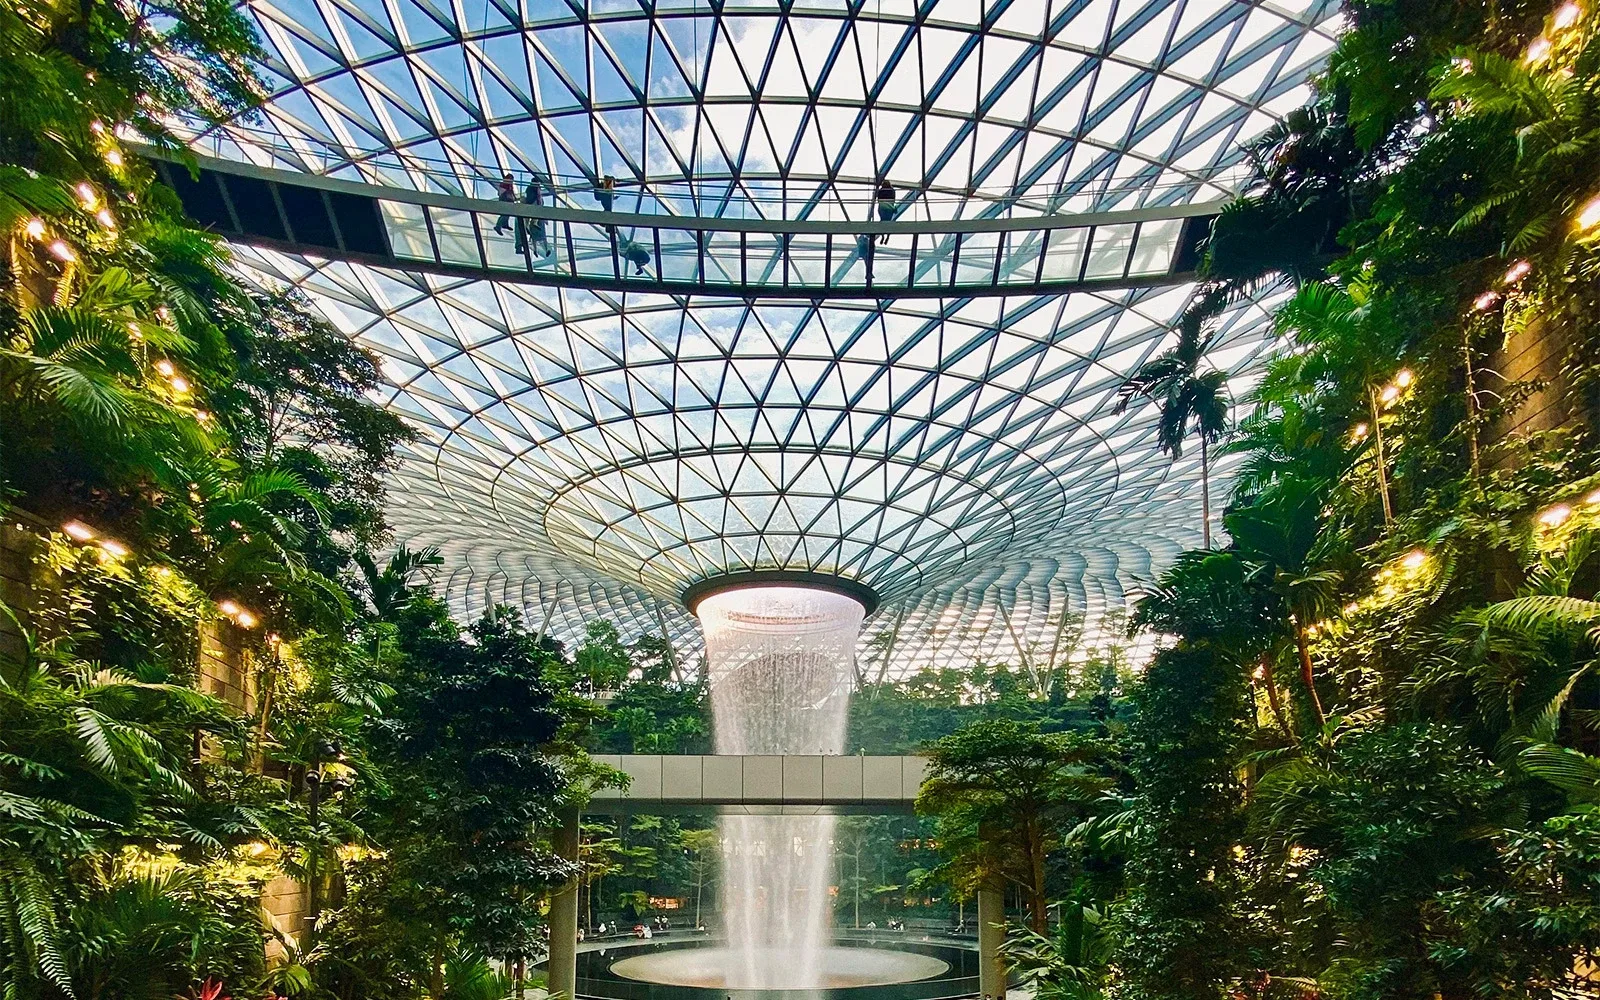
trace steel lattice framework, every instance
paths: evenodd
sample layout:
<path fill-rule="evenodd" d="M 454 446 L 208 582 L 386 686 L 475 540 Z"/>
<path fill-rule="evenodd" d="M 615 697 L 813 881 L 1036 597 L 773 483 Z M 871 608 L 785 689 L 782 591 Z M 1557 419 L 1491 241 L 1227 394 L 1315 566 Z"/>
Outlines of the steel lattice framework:
<path fill-rule="evenodd" d="M 420 274 L 242 247 L 239 266 L 266 284 L 299 286 L 341 330 L 384 356 L 388 405 L 421 430 L 391 481 L 391 517 L 401 541 L 445 548 L 447 590 L 465 614 L 497 601 L 523 606 L 534 625 L 571 637 L 593 616 L 698 647 L 698 631 L 678 601 L 685 588 L 709 576 L 772 568 L 838 575 L 871 586 L 882 598 L 861 653 L 870 673 L 993 660 L 1040 662 L 1072 647 L 1073 615 L 1121 606 L 1127 589 L 1199 539 L 1198 458 L 1158 453 L 1153 407 L 1111 412 L 1120 380 L 1165 346 L 1188 286 L 943 299 L 789 301 L 589 291 Z M 280 76 L 265 122 L 196 137 L 196 147 L 239 159 L 377 184 L 482 196 L 501 171 L 544 177 L 556 203 L 590 208 L 597 177 L 616 176 L 618 209 L 649 214 L 845 221 L 869 218 L 874 180 L 894 181 L 901 218 L 983 218 L 1190 204 L 1236 191 L 1239 144 L 1300 103 L 1336 32 L 1331 3 L 1244 3 L 1231 0 L 878 0 L 802 3 L 479 0 L 250 0 Z M 1272 344 L 1269 291 L 1223 315 L 1211 361 L 1247 387 Z"/>

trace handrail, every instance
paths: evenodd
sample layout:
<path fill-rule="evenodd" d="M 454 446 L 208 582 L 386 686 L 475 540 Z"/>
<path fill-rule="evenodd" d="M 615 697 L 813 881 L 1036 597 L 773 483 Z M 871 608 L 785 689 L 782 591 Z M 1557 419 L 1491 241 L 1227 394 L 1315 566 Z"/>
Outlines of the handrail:
<path fill-rule="evenodd" d="M 1225 201 L 1198 202 L 1185 205 L 1014 218 L 940 219 L 883 222 L 866 220 L 780 220 L 661 215 L 542 206 L 383 186 L 250 164 L 234 160 L 195 155 L 201 168 L 216 172 L 394 202 L 482 214 L 607 226 L 716 232 L 808 235 L 855 234 L 946 234 L 1027 232 L 1179 219 L 1216 215 Z M 137 151 L 148 157 L 178 163 L 177 156 L 156 147 L 140 146 Z"/>
<path fill-rule="evenodd" d="M 320 177 L 344 168 L 362 171 L 364 183 L 396 190 L 421 190 L 388 181 L 395 175 L 421 176 L 447 193 L 460 188 L 464 197 L 480 197 L 478 190 L 464 191 L 466 182 L 482 186 L 482 197 L 492 198 L 503 173 L 511 172 L 519 192 L 531 177 L 538 176 L 546 195 L 555 201 L 593 198 L 599 177 L 496 166 L 480 167 L 468 176 L 452 161 L 394 149 L 352 150 L 321 137 L 305 137 L 298 146 L 277 132 L 232 123 L 224 128 L 211 128 L 189 135 L 188 144 L 197 154 L 236 163 L 261 164 L 227 155 L 230 144 L 243 156 L 255 151 L 289 163 L 312 162 Z M 871 210 L 877 201 L 870 182 L 806 176 L 790 177 L 733 176 L 684 181 L 617 178 L 616 199 L 669 207 L 673 203 L 732 202 L 743 212 L 746 206 L 805 209 L 807 213 L 853 206 Z M 956 189 L 897 187 L 903 212 L 915 205 L 994 208 L 1004 211 L 1023 209 L 1046 215 L 1058 214 L 1075 201 L 1102 202 L 1132 195 L 1153 195 L 1208 186 L 1226 190 L 1239 190 L 1248 179 L 1248 170 L 1241 166 L 1208 176 L 1193 176 L 1180 181 L 1156 182 L 1145 176 L 1098 177 L 1085 181 L 1026 186 L 1000 185 Z M 795 195 L 762 196 L 774 185 L 794 186 Z M 830 190 L 825 199 L 817 200 L 821 188 Z M 673 211 L 640 214 L 676 216 Z M 325 150 L 304 148 L 312 144 L 324 146 Z"/>

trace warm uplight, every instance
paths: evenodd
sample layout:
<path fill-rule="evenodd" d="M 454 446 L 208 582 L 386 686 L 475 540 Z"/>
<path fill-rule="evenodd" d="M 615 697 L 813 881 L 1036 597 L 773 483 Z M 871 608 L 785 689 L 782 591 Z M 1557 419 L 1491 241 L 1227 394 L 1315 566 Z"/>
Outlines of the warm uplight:
<path fill-rule="evenodd" d="M 158 579 L 169 579 L 174 575 L 174 571 L 169 566 L 161 565 L 153 568 L 152 572 Z"/>
<path fill-rule="evenodd" d="M 1531 265 L 1525 260 L 1519 260 L 1510 267 L 1503 278 L 1504 284 L 1515 284 L 1528 274 L 1531 269 Z"/>
<path fill-rule="evenodd" d="M 1592 199 L 1581 209 L 1577 219 L 1577 224 L 1580 229 L 1586 230 L 1591 229 L 1600 224 L 1600 196 Z"/>
<path fill-rule="evenodd" d="M 82 182 L 76 186 L 76 190 L 86 210 L 94 211 L 98 204 L 98 198 L 92 186 L 86 182 Z"/>
<path fill-rule="evenodd" d="M 1415 375 L 1409 368 L 1403 368 L 1394 376 L 1394 384 L 1402 390 L 1410 387 L 1415 380 Z"/>
<path fill-rule="evenodd" d="M 107 554 L 116 558 L 126 558 L 130 553 L 128 547 L 117 541 L 110 539 L 101 539 L 98 546 Z"/>
<path fill-rule="evenodd" d="M 203 424 L 209 423 L 211 419 L 211 414 L 205 410 L 196 410 L 194 414 L 197 421 Z"/>
<path fill-rule="evenodd" d="M 116 224 L 114 218 L 108 209 L 102 208 L 96 214 L 97 221 L 103 226 L 109 229 L 114 228 Z"/>
<path fill-rule="evenodd" d="M 84 542 L 93 540 L 98 534 L 92 528 L 80 521 L 73 520 L 65 523 L 62 527 L 63 532 L 77 541 Z"/>
<path fill-rule="evenodd" d="M 172 377 L 175 373 L 175 368 L 170 361 L 164 359 L 156 361 L 155 368 L 158 373 L 165 377 Z"/>
<path fill-rule="evenodd" d="M 106 152 L 105 157 L 107 164 L 113 167 L 121 167 L 125 160 L 119 151 L 113 149 Z"/>
<path fill-rule="evenodd" d="M 231 617 L 240 613 L 242 609 L 237 603 L 231 600 L 224 600 L 218 603 L 219 610 Z"/>
<path fill-rule="evenodd" d="M 1551 48 L 1551 43 L 1547 38 L 1540 36 L 1531 43 L 1526 51 L 1525 59 L 1530 64 L 1537 64 L 1547 58 Z"/>
<path fill-rule="evenodd" d="M 1572 508 L 1565 504 L 1559 504 L 1542 511 L 1538 518 L 1539 524 L 1548 529 L 1553 529 L 1558 527 L 1566 521 L 1572 514 Z"/>
<path fill-rule="evenodd" d="M 1257 680 L 1262 680 L 1265 676 L 1265 668 L 1257 666 L 1252 673 L 1253 678 Z"/>
<path fill-rule="evenodd" d="M 55 257 L 64 262 L 71 262 L 76 259 L 76 255 L 72 248 L 63 241 L 58 240 L 50 244 L 49 250 Z"/>
<path fill-rule="evenodd" d="M 170 385 L 175 392 L 181 394 L 187 393 L 190 389 L 190 385 L 187 380 L 179 376 L 174 376 L 170 381 Z"/>
<path fill-rule="evenodd" d="M 1492 291 L 1485 291 L 1474 300 L 1474 308 L 1480 311 L 1485 311 L 1493 307 L 1499 298 L 1499 293 Z"/>
<path fill-rule="evenodd" d="M 260 857 L 266 854 L 270 849 L 268 845 L 261 841 L 252 841 L 247 846 L 248 853 L 253 857 Z"/>
<path fill-rule="evenodd" d="M 1344 607 L 1344 613 L 1348 615 L 1357 613 L 1359 610 L 1359 603 L 1352 602 Z"/>
<path fill-rule="evenodd" d="M 1400 388 L 1392 384 L 1386 386 L 1380 391 L 1379 400 L 1383 405 L 1388 406 L 1396 402 L 1400 395 Z"/>
<path fill-rule="evenodd" d="M 258 620 L 254 615 L 247 611 L 241 610 L 234 618 L 235 623 L 240 627 L 248 629 L 254 628 L 259 624 Z"/>
<path fill-rule="evenodd" d="M 1591 505 L 1600 505 L 1600 490 L 1596 490 L 1587 496 L 1584 503 Z"/>
<path fill-rule="evenodd" d="M 1362 422 L 1355 425 L 1351 431 L 1351 437 L 1353 441 L 1360 441 L 1365 439 L 1368 435 L 1370 429 L 1368 423 Z"/>
<path fill-rule="evenodd" d="M 95 120 L 90 123 L 90 130 L 95 134 L 101 134 L 105 131 L 105 127 L 102 122 L 98 120 Z"/>
<path fill-rule="evenodd" d="M 42 239 L 45 232 L 45 226 L 42 220 L 37 218 L 31 218 L 25 225 L 25 231 L 28 236 L 33 239 Z"/>
<path fill-rule="evenodd" d="M 1569 2 L 1559 7 L 1552 16 L 1552 25 L 1558 30 L 1567 28 L 1576 23 L 1582 12 L 1578 4 Z"/>
<path fill-rule="evenodd" d="M 1402 567 L 1409 571 L 1415 571 L 1420 569 L 1426 563 L 1427 555 L 1424 551 L 1417 549 L 1406 554 L 1401 560 Z"/>

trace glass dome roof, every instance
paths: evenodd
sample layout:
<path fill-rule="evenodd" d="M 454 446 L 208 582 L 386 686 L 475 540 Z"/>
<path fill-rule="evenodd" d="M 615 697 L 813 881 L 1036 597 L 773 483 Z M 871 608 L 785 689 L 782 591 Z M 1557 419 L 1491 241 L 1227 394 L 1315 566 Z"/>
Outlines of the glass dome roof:
<path fill-rule="evenodd" d="M 706 577 L 764 568 L 838 575 L 870 586 L 882 599 L 861 648 L 865 674 L 1002 659 L 1034 666 L 1070 650 L 1075 616 L 1121 607 L 1127 590 L 1200 538 L 1197 455 L 1171 462 L 1156 449 L 1153 407 L 1110 413 L 1120 380 L 1167 344 L 1190 285 L 1030 296 L 844 301 L 606 293 L 417 274 L 241 246 L 238 264 L 263 285 L 297 285 L 341 330 L 384 357 L 385 403 L 420 429 L 391 478 L 391 518 L 400 541 L 445 549 L 447 591 L 465 614 L 499 601 L 523 607 L 534 625 L 570 637 L 592 616 L 614 617 L 628 634 L 666 631 L 687 652 L 700 638 L 679 597 Z M 618 209 L 663 214 L 847 220 L 868 217 L 874 180 L 885 175 L 902 191 L 905 218 L 994 217 L 1186 204 L 1226 197 L 1238 183 L 1238 146 L 1305 98 L 1305 82 L 1333 45 L 1332 5 L 1189 0 L 952 0 L 834 3 L 578 2 L 251 0 L 279 79 L 262 121 L 233 124 L 194 144 L 235 159 L 387 185 L 487 196 L 501 171 L 550 177 L 559 203 L 588 209 L 597 175 L 618 178 Z M 1272 344 L 1269 290 L 1226 313 L 1210 362 L 1247 387 Z"/>

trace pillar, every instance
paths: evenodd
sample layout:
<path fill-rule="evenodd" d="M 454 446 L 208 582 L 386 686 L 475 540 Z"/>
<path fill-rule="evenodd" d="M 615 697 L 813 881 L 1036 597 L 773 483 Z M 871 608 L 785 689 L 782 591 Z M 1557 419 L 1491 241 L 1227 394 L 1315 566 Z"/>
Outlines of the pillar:
<path fill-rule="evenodd" d="M 549 954 L 547 988 L 551 997 L 575 998 L 579 879 L 574 877 L 558 890 L 551 901 L 549 919 Z M 579 810 L 574 807 L 563 811 L 560 825 L 553 834 L 554 852 L 565 861 L 577 862 L 579 854 Z"/>
<path fill-rule="evenodd" d="M 980 887 L 977 893 L 978 913 L 979 984 L 981 997 L 999 999 L 1005 997 L 1006 979 L 1000 953 L 1005 934 L 1004 896 L 1000 890 Z"/>

